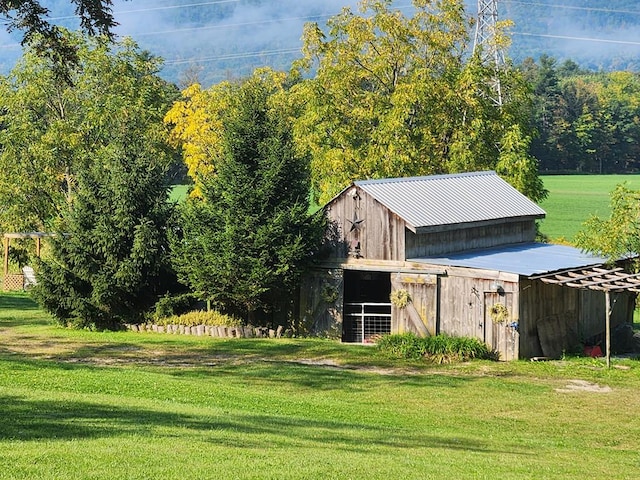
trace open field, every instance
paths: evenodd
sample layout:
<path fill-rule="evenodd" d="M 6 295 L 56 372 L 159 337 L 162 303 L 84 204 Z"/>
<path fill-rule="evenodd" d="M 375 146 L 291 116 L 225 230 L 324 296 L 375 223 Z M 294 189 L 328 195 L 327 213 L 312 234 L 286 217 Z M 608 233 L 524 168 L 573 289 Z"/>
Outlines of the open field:
<path fill-rule="evenodd" d="M 324 340 L 281 339 L 277 340 L 218 339 L 143 333 L 70 331 L 50 325 L 50 321 L 24 294 L 0 294 L 0 469 L 0 479 L 361 479 L 582 479 L 586 478 L 635 479 L 640 473 L 640 423 L 636 419 L 640 406 L 640 361 L 613 359 L 614 368 L 606 371 L 601 360 L 575 359 L 542 363 L 522 362 L 502 363 L 480 362 L 447 366 L 433 366 L 384 359 L 374 347 L 346 345 Z"/>
<path fill-rule="evenodd" d="M 545 187 L 550 191 L 547 199 L 541 203 L 541 207 L 547 212 L 547 218 L 541 222 L 541 232 L 549 237 L 551 241 L 565 240 L 570 242 L 581 228 L 583 223 L 592 215 L 596 215 L 602 218 L 607 218 L 610 212 L 609 203 L 609 195 L 617 185 L 626 182 L 629 188 L 640 190 L 640 175 L 553 175 L 542 177 Z"/>

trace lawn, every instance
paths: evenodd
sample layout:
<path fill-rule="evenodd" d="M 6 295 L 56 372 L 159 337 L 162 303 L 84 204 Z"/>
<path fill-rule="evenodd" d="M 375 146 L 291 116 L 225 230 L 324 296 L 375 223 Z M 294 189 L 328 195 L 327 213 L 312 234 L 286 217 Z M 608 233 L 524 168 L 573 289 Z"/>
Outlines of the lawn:
<path fill-rule="evenodd" d="M 581 479 L 585 478 L 634 479 L 640 472 L 640 424 L 635 417 L 640 407 L 640 361 L 613 359 L 614 368 L 606 370 L 601 360 L 577 359 L 541 363 L 523 362 L 499 363 L 483 362 L 438 366 L 384 359 L 374 347 L 347 345 L 320 339 L 219 339 L 146 333 L 73 331 L 56 327 L 24 294 L 0 294 L 0 403 L 0 479 L 369 479 Z"/>
<path fill-rule="evenodd" d="M 553 241 L 572 241 L 575 235 L 582 227 L 583 222 L 592 215 L 596 215 L 602 218 L 607 218 L 610 212 L 609 203 L 609 195 L 616 185 L 626 182 L 629 188 L 640 190 L 640 175 L 555 175 L 542 177 L 545 186 L 549 191 L 549 197 L 541 203 L 541 207 L 547 212 L 547 216 L 541 223 L 541 232 L 546 235 Z"/>

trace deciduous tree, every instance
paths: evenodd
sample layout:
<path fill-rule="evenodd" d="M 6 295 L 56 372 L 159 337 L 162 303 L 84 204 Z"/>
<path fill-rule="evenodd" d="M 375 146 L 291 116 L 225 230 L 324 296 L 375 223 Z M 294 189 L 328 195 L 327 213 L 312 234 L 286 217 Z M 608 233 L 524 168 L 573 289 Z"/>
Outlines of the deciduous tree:
<path fill-rule="evenodd" d="M 527 142 L 527 94 L 519 75 L 512 71 L 504 72 L 502 79 L 508 101 L 501 110 L 494 105 L 489 90 L 494 73 L 493 69 L 481 65 L 477 57 L 469 58 L 468 38 L 469 24 L 461 0 L 413 0 L 413 16 L 407 17 L 388 0 L 362 0 L 360 16 L 347 8 L 329 20 L 327 32 L 312 22 L 305 27 L 303 67 L 315 72 L 315 76 L 294 87 L 294 93 L 304 109 L 296 124 L 296 137 L 300 146 L 311 153 L 313 186 L 321 201 L 326 201 L 355 179 L 432 174 L 496 168 L 504 135 L 511 135 L 516 124 L 523 142 Z M 535 159 L 526 154 L 520 162 L 502 162 L 502 170 L 518 168 L 520 163 L 527 162 L 526 175 L 537 175 Z M 546 194 L 538 181 L 528 180 L 518 184 L 535 187 L 524 192 L 536 201 Z M 516 145 L 506 138 L 511 154 Z M 515 178 L 518 173 L 509 171 L 506 178 Z"/>
<path fill-rule="evenodd" d="M 630 189 L 622 183 L 612 192 L 610 201 L 611 211 L 609 218 L 603 219 L 595 215 L 590 217 L 585 223 L 582 230 L 576 235 L 575 242 L 578 247 L 598 255 L 608 258 L 612 261 L 625 257 L 631 257 L 640 255 L 640 191 Z"/>
<path fill-rule="evenodd" d="M 162 118 L 177 94 L 176 90 L 158 77 L 159 60 L 141 51 L 130 39 L 114 45 L 100 39 L 87 40 L 75 34 L 68 34 L 68 42 L 77 45 L 81 62 L 73 71 L 73 87 L 51 74 L 51 62 L 28 49 L 20 62 L 6 78 L 0 79 L 0 202 L 0 230 L 50 230 L 72 201 L 77 165 L 97 160 L 99 151 L 115 144 L 125 144 L 137 138 L 147 138 L 147 156 L 166 160 L 175 152 L 166 145 Z"/>

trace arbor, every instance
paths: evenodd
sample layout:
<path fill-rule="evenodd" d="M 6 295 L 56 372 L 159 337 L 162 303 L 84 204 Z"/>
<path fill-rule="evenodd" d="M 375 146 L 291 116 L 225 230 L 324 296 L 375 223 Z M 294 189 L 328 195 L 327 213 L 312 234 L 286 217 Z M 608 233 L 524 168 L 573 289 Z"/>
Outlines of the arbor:
<path fill-rule="evenodd" d="M 0 79 L 0 171 L 0 230 L 49 230 L 55 227 L 56 221 L 71 205 L 75 187 L 77 169 L 84 163 L 99 160 L 98 152 L 112 145 L 130 143 L 132 139 L 145 138 L 149 156 L 168 161 L 174 153 L 164 142 L 163 116 L 178 92 L 158 77 L 159 60 L 138 49 L 135 43 L 129 40 L 113 45 L 99 38 L 85 39 L 78 35 L 67 33 L 67 42 L 76 46 L 81 63 L 72 71 L 73 87 L 51 73 L 51 60 L 41 57 L 31 49 L 27 49 L 21 61 L 7 77 Z"/>
<path fill-rule="evenodd" d="M 215 167 L 209 174 L 197 176 L 202 189 L 200 197 L 191 197 L 183 208 L 180 234 L 173 241 L 174 263 L 181 279 L 202 297 L 220 308 L 252 319 L 261 313 L 272 314 L 286 311 L 291 305 L 292 295 L 303 266 L 310 260 L 322 237 L 323 231 L 322 218 L 308 217 L 309 175 L 307 158 L 296 154 L 292 136 L 292 128 L 285 100 L 284 75 L 262 70 L 240 84 L 224 83 L 211 88 L 207 95 L 214 105 L 225 105 L 224 109 L 210 108 L 215 114 L 214 121 L 222 127 L 211 140 L 212 150 L 220 153 L 211 161 Z"/>
<path fill-rule="evenodd" d="M 314 191 L 324 203 L 351 181 L 356 179 L 433 174 L 496 168 L 504 135 L 513 133 L 512 126 L 517 126 L 524 141 L 510 143 L 510 153 L 528 143 L 527 92 L 519 74 L 514 71 L 504 72 L 502 79 L 508 100 L 502 109 L 497 109 L 490 99 L 489 90 L 494 71 L 481 65 L 478 58 L 468 58 L 468 25 L 462 2 L 457 0 L 413 0 L 414 16 L 408 17 L 393 9 L 391 0 L 362 0 L 360 17 L 347 8 L 329 20 L 327 34 L 316 24 L 308 24 L 305 29 L 302 68 L 316 69 L 316 76 L 293 87 L 293 94 L 304 108 L 295 125 L 297 142 L 312 155 L 312 174 Z M 540 183 L 532 180 L 517 185 L 534 187 L 523 192 L 535 200 L 543 199 L 545 192 Z M 518 150 L 527 165 L 526 174 L 537 176 L 536 161 L 523 150 Z M 503 162 L 503 170 L 517 165 L 513 162 Z M 515 177 L 516 172 L 509 172 L 507 178 Z"/>

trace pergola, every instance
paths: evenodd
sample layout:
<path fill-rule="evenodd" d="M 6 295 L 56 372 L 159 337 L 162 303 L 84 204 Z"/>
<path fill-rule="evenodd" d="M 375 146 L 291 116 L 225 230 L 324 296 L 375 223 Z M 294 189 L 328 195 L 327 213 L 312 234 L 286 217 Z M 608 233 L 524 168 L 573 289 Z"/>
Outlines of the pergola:
<path fill-rule="evenodd" d="M 606 358 L 607 367 L 610 367 L 611 321 L 611 312 L 613 307 L 610 296 L 611 292 L 627 292 L 640 293 L 640 273 L 634 274 L 625 272 L 622 267 L 608 268 L 601 266 L 568 269 L 529 277 L 531 279 L 538 279 L 544 283 L 565 286 L 572 288 L 586 289 L 604 291 L 606 304 L 605 326 Z"/>
<path fill-rule="evenodd" d="M 9 272 L 9 249 L 11 240 L 16 239 L 35 239 L 36 247 L 36 254 L 39 258 L 41 250 L 41 242 L 42 238 L 54 236 L 56 234 L 41 232 L 24 232 L 20 233 L 7 233 L 3 234 L 4 247 L 3 268 L 3 273 L 5 288 L 6 290 L 7 280 L 10 277 Z M 19 274 L 21 280 L 23 274 Z"/>

